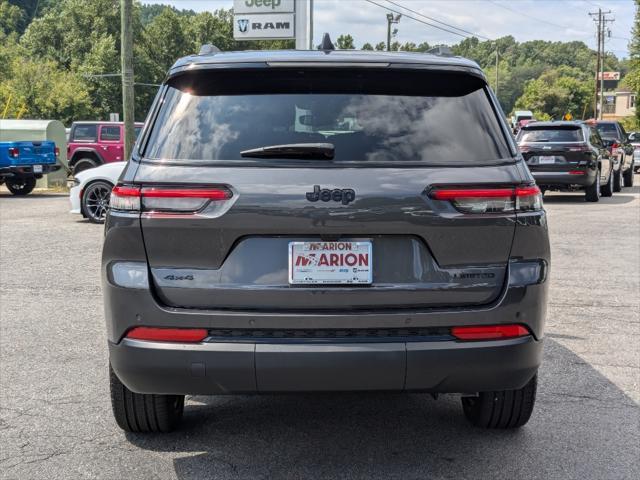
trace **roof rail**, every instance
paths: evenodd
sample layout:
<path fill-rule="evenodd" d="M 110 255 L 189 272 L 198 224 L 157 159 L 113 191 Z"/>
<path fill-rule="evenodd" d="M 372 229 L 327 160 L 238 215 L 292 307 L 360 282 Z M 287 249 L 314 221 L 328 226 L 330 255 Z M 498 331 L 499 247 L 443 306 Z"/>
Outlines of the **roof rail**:
<path fill-rule="evenodd" d="M 210 44 L 205 44 L 201 46 L 199 53 L 199 55 L 209 55 L 217 53 L 222 51 L 219 48 L 214 45 Z"/>
<path fill-rule="evenodd" d="M 320 50 L 326 51 L 335 50 L 335 47 L 330 38 L 330 37 L 329 33 L 324 33 L 321 43 L 317 48 Z"/>
<path fill-rule="evenodd" d="M 435 55 L 439 56 L 450 57 L 454 56 L 452 49 L 449 46 L 445 45 L 438 45 L 428 50 L 427 51 L 426 53 Z"/>

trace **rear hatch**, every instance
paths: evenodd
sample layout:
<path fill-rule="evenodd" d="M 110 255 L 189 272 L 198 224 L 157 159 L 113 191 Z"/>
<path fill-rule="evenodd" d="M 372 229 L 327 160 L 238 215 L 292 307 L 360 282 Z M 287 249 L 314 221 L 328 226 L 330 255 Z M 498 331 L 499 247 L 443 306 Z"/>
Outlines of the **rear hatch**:
<path fill-rule="evenodd" d="M 316 311 L 323 310 L 446 307 L 490 304 L 503 290 L 515 225 L 513 190 L 521 183 L 508 141 L 485 84 L 479 74 L 335 68 L 309 69 L 263 68 L 257 81 L 255 71 L 235 69 L 192 72 L 170 80 L 161 93 L 162 102 L 141 143 L 141 160 L 132 185 L 124 186 L 121 195 L 142 195 L 141 223 L 154 291 L 161 303 L 174 307 L 212 309 Z M 328 248 L 324 266 L 335 266 L 335 283 L 321 279 L 315 268 L 323 263 L 322 250 Z M 319 249 L 312 268 L 294 254 L 297 248 Z M 349 263 L 339 249 L 361 248 L 363 263 Z M 273 152 L 253 150 L 280 145 L 290 146 Z M 331 155 L 317 152 L 330 147 Z M 502 199 L 494 191 L 507 192 Z"/>
<path fill-rule="evenodd" d="M 541 171 L 550 172 L 562 172 L 574 169 L 590 159 L 591 151 L 584 138 L 582 127 L 578 125 L 564 125 L 550 126 L 546 125 L 536 126 L 525 127 L 518 135 L 518 141 L 520 149 L 531 172 Z"/>
<path fill-rule="evenodd" d="M 51 141 L 20 141 L 16 142 L 11 142 L 10 146 L 19 150 L 17 156 L 9 156 L 10 164 L 16 166 L 54 164 L 56 162 L 55 143 Z"/>

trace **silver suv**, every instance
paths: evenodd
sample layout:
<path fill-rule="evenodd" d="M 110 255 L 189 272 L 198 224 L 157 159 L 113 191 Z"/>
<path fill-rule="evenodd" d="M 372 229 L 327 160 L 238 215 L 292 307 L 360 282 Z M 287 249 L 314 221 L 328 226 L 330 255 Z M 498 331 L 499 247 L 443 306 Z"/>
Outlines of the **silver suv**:
<path fill-rule="evenodd" d="M 109 346 L 112 402 L 117 423 L 126 431 L 162 432 L 174 429 L 182 418 L 185 395 L 326 391 L 407 391 L 461 393 L 464 414 L 475 425 L 488 428 L 516 428 L 528 422 L 534 404 L 546 306 L 549 253 L 547 225 L 539 191 L 515 145 L 504 116 L 478 65 L 466 59 L 420 54 L 346 51 L 323 50 L 214 53 L 188 56 L 176 62 L 159 91 L 132 156 L 112 194 L 105 235 L 102 267 Z"/>

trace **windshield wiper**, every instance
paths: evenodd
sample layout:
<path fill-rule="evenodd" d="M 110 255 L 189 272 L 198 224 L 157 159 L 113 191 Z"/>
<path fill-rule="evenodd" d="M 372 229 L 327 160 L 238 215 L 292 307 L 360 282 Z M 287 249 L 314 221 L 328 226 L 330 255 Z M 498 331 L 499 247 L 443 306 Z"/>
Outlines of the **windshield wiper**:
<path fill-rule="evenodd" d="M 333 144 L 329 143 L 300 143 L 298 144 L 292 144 L 274 145 L 245 150 L 240 152 L 242 157 L 268 158 L 272 157 L 281 158 L 298 158 L 311 159 L 330 160 L 334 158 L 334 154 L 335 148 Z"/>

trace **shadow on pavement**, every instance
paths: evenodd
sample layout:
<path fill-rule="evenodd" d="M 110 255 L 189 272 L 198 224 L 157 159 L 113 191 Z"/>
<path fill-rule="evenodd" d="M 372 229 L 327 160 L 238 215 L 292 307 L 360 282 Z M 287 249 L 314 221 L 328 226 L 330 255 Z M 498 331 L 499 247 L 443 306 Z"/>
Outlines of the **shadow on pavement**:
<path fill-rule="evenodd" d="M 582 203 L 586 206 L 602 204 L 606 205 L 609 204 L 626 204 L 634 201 L 636 197 L 630 194 L 636 187 L 631 188 L 633 189 L 624 189 L 622 192 L 614 193 L 612 197 L 601 197 L 599 203 L 586 202 L 584 198 L 584 194 L 560 194 L 556 193 L 550 195 L 548 194 L 544 196 L 544 204 L 559 203 Z"/>
<path fill-rule="evenodd" d="M 175 475 L 182 480 L 205 478 L 429 478 L 638 478 L 638 430 L 639 408 L 628 396 L 579 357 L 552 339 L 547 338 L 536 407 L 530 423 L 518 431 L 484 431 L 471 427 L 463 417 L 458 396 L 443 396 L 436 401 L 426 394 L 323 394 L 210 397 L 191 397 L 185 412 L 185 421 L 180 431 L 164 436 L 127 435 L 129 442 L 143 449 L 162 452 L 183 452 L 183 456 L 174 460 Z"/>
<path fill-rule="evenodd" d="M 22 196 L 14 195 L 7 191 L 0 191 L 0 198 L 4 199 L 7 198 L 20 199 L 37 200 L 48 199 L 58 197 L 67 197 L 70 195 L 67 193 L 48 193 L 33 192 L 27 195 Z"/>

